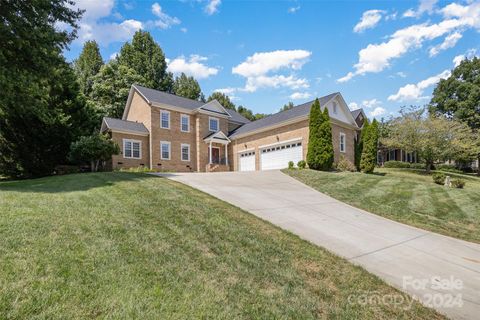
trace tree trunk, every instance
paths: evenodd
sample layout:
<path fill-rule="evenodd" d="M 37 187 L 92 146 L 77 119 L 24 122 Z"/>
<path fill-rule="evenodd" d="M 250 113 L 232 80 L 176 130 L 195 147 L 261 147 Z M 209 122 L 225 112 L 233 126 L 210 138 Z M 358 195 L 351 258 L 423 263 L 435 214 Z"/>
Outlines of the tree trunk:
<path fill-rule="evenodd" d="M 95 172 L 99 171 L 98 170 L 99 162 L 101 161 L 97 160 L 96 159 L 95 166 Z"/>
<path fill-rule="evenodd" d="M 95 163 L 93 160 L 90 162 L 91 172 L 95 172 Z"/>
<path fill-rule="evenodd" d="M 480 176 L 480 153 L 477 158 L 477 175 Z"/>
<path fill-rule="evenodd" d="M 426 173 L 429 174 L 430 174 L 432 165 L 433 165 L 433 162 L 432 161 L 428 161 L 427 159 L 426 164 Z"/>

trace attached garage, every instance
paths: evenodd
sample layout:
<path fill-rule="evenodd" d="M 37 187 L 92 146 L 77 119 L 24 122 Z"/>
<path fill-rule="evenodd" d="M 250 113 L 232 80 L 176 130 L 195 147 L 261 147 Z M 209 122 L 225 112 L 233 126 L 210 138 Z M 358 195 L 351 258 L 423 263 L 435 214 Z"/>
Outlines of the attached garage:
<path fill-rule="evenodd" d="M 255 171 L 255 151 L 247 151 L 239 154 L 239 171 Z"/>
<path fill-rule="evenodd" d="M 303 156 L 302 143 L 300 140 L 295 142 L 281 143 L 271 146 L 260 149 L 260 166 L 262 171 L 263 170 L 282 169 L 288 167 L 288 162 L 293 161 L 296 165 L 298 161 L 303 160 Z"/>

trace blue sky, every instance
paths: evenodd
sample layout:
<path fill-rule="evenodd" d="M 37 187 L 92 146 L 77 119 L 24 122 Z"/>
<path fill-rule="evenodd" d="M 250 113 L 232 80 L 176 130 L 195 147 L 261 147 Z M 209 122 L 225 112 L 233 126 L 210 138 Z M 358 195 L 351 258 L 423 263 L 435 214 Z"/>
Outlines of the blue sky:
<path fill-rule="evenodd" d="M 433 0 L 411 1 L 224 1 L 219 0 L 173 1 L 105 0 L 101 1 L 79 0 L 76 5 L 86 11 L 80 25 L 79 36 L 65 53 L 68 60 L 76 59 L 84 41 L 94 39 L 99 43 L 104 60 L 108 61 L 133 34 L 139 28 L 149 31 L 162 48 L 169 62 L 169 70 L 175 73 L 184 72 L 197 78 L 206 96 L 217 90 L 227 93 L 237 105 L 243 105 L 256 112 L 273 113 L 290 100 L 298 104 L 339 90 L 352 109 L 362 107 L 370 117 L 386 117 L 396 114 L 401 106 L 413 104 L 422 105 L 428 102 L 435 84 L 438 80 L 449 76 L 449 71 L 464 58 L 480 54 L 480 1 L 437 1 Z"/>

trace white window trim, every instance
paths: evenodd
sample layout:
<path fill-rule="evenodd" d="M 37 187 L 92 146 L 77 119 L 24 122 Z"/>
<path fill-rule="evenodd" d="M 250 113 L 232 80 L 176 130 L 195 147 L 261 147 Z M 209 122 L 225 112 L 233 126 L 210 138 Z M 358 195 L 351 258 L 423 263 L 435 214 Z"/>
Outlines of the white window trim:
<path fill-rule="evenodd" d="M 183 132 L 190 132 L 190 116 L 186 114 L 181 114 L 180 119 L 180 130 Z M 183 130 L 183 126 L 182 121 L 185 117 L 187 120 L 187 130 Z"/>
<path fill-rule="evenodd" d="M 166 110 L 161 110 L 160 113 L 160 128 L 165 129 L 170 129 L 170 121 L 171 123 L 170 111 Z M 168 114 L 168 127 L 163 127 L 162 116 L 164 114 Z"/>
<path fill-rule="evenodd" d="M 180 153 L 181 162 L 182 161 L 189 162 L 190 160 L 190 144 L 181 144 Z M 187 160 L 183 159 L 183 148 L 186 147 L 188 148 L 188 158 Z"/>
<path fill-rule="evenodd" d="M 339 147 L 340 152 L 345 153 L 346 153 L 346 137 L 345 133 L 341 132 L 340 134 Z M 342 136 L 343 138 L 343 151 L 342 148 Z"/>
<path fill-rule="evenodd" d="M 167 141 L 160 141 L 160 159 L 163 160 L 170 160 L 171 158 L 171 142 Z M 170 157 L 166 158 L 163 157 L 162 146 L 164 144 L 168 145 L 168 150 L 169 156 Z"/>
<path fill-rule="evenodd" d="M 142 159 L 142 141 L 138 140 L 130 139 L 123 139 L 123 158 L 128 159 Z M 126 142 L 130 142 L 131 144 L 131 155 L 132 156 L 128 157 L 125 155 L 125 148 Z M 133 143 L 138 143 L 139 145 L 139 157 L 134 157 L 133 154 Z"/>
<path fill-rule="evenodd" d="M 219 118 L 213 117 L 209 117 L 209 131 L 214 132 L 219 131 L 220 129 L 220 123 Z M 212 120 L 216 120 L 217 122 L 217 130 L 212 130 L 211 125 L 210 127 L 211 121 Z"/>

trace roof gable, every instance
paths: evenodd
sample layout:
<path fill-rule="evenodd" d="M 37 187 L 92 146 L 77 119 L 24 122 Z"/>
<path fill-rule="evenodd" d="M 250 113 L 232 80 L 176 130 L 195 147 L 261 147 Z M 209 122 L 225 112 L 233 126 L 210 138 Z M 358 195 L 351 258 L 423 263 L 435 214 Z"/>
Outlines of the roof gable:
<path fill-rule="evenodd" d="M 104 117 L 102 121 L 101 132 L 104 132 L 108 130 L 123 132 L 137 134 L 148 135 L 149 133 L 148 129 L 142 123 L 131 121 L 116 119 L 114 118 Z"/>
<path fill-rule="evenodd" d="M 212 112 L 219 115 L 223 115 L 228 117 L 232 117 L 230 115 L 222 105 L 215 99 L 203 105 L 196 110 L 204 110 L 202 111 Z"/>

